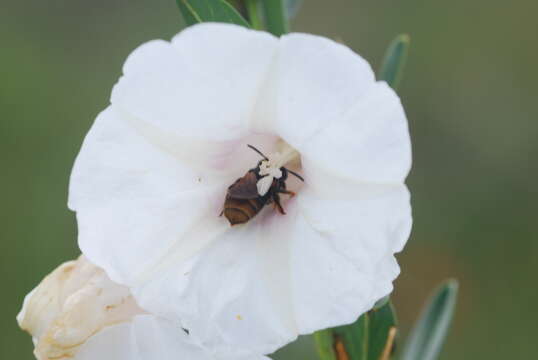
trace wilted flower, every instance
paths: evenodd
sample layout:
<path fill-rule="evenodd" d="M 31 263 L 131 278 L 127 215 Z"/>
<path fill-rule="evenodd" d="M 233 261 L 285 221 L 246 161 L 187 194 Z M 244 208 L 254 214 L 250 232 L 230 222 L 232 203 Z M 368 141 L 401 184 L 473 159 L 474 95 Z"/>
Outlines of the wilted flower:
<path fill-rule="evenodd" d="M 393 254 L 403 248 L 411 227 L 409 196 L 404 181 L 411 164 L 410 145 L 406 118 L 398 97 L 384 82 L 376 82 L 369 64 L 346 47 L 324 38 L 305 34 L 289 34 L 278 39 L 266 33 L 223 24 L 201 24 L 181 32 L 170 42 L 155 40 L 142 45 L 129 56 L 123 68 L 124 74 L 112 92 L 111 103 L 97 118 L 85 140 L 73 170 L 70 188 L 70 207 L 76 211 L 79 227 L 79 244 L 84 254 L 93 262 L 104 268 L 114 281 L 128 285 L 143 309 L 175 321 L 216 352 L 246 348 L 254 352 L 267 354 L 305 333 L 351 322 L 392 290 L 392 281 L 400 271 Z M 282 166 L 304 177 L 304 183 L 290 175 L 285 186 L 297 196 L 280 195 L 285 216 L 268 206 L 244 224 L 232 227 L 221 213 L 228 187 L 264 159 L 247 147 L 249 143 L 268 156 L 259 166 L 257 175 L 282 180 Z M 273 182 L 256 178 L 257 195 L 267 194 Z M 260 204 L 251 202 L 250 214 Z"/>
<path fill-rule="evenodd" d="M 216 358 L 208 351 L 195 344 L 184 331 L 175 324 L 146 313 L 139 308 L 127 288 L 111 281 L 103 270 L 93 265 L 82 256 L 77 260 L 64 263 L 47 276 L 25 299 L 23 307 L 17 318 L 19 325 L 33 336 L 36 357 L 40 360 L 62 359 L 87 360 L 105 359 L 116 360 L 215 360 L 224 358 Z M 268 359 L 262 356 L 242 358 L 246 360 L 256 360 Z"/>

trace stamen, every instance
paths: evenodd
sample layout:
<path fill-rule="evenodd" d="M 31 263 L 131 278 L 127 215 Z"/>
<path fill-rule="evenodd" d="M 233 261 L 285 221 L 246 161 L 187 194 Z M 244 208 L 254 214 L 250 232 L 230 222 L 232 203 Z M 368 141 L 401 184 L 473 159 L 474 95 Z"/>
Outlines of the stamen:
<path fill-rule="evenodd" d="M 268 155 L 268 160 L 263 160 L 260 166 L 260 170 L 270 172 L 269 168 L 279 169 L 299 157 L 299 153 L 289 145 L 287 145 L 283 152 L 278 152 Z"/>
<path fill-rule="evenodd" d="M 266 194 L 272 183 L 273 179 L 278 179 L 282 177 L 282 172 L 280 169 L 290 162 L 299 157 L 299 153 L 283 141 L 280 147 L 282 151 L 270 154 L 260 163 L 259 170 L 259 174 L 263 177 L 258 181 L 257 186 L 259 195 L 262 196 Z"/>

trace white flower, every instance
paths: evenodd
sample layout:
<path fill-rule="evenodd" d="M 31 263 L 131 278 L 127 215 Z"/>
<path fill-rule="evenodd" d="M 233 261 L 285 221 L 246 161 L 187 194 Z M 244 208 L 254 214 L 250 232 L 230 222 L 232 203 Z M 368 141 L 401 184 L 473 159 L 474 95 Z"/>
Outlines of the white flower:
<path fill-rule="evenodd" d="M 41 360 L 63 359 L 86 360 L 217 360 L 210 352 L 195 344 L 183 330 L 173 323 L 146 313 L 139 308 L 127 288 L 111 281 L 103 270 L 93 265 L 82 256 L 78 260 L 63 263 L 50 274 L 30 293 L 26 296 L 23 307 L 17 318 L 19 325 L 33 336 L 36 359 Z M 261 356 L 255 358 L 251 357 L 242 359 L 249 360 L 269 359 Z"/>
<path fill-rule="evenodd" d="M 91 261 L 104 268 L 114 281 L 128 285 L 142 308 L 179 323 L 214 351 L 232 351 L 242 347 L 261 354 L 268 354 L 302 334 L 352 322 L 362 313 L 370 309 L 376 300 L 390 293 L 399 268 L 393 255 L 404 247 L 411 227 L 409 196 L 404 181 L 411 164 L 410 144 L 406 118 L 397 94 L 384 82 L 376 82 L 369 64 L 346 47 L 324 38 L 305 34 L 289 34 L 279 39 L 264 33 L 224 24 L 203 24 L 188 28 L 170 42 L 155 40 L 138 47 L 126 60 L 122 77 L 112 91 L 111 104 L 97 118 L 85 140 L 72 173 L 69 206 L 77 212 L 80 248 Z M 224 216 L 220 216 L 228 187 L 264 159 L 246 145 L 251 144 L 268 156 L 268 162 L 259 164 L 271 179 L 282 180 L 278 163 L 304 177 L 304 183 L 290 175 L 285 184 L 296 196 L 281 195 L 284 216 L 269 205 L 247 223 L 231 227 Z M 257 183 L 259 194 L 267 191 L 267 183 Z"/>

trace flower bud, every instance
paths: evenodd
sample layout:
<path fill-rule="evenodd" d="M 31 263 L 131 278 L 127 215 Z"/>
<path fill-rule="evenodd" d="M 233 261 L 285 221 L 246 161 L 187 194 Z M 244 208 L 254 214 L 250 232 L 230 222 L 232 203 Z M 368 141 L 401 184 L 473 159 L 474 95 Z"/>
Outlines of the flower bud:
<path fill-rule="evenodd" d="M 103 270 L 90 263 L 84 256 L 80 256 L 77 260 L 65 262 L 44 278 L 42 282 L 26 296 L 22 309 L 17 317 L 20 327 L 32 335 L 35 346 L 34 352 L 38 360 L 57 359 L 67 357 L 73 357 L 81 346 L 92 336 L 108 326 L 129 321 L 136 315 L 144 313 L 137 305 L 127 288 L 111 281 Z"/>

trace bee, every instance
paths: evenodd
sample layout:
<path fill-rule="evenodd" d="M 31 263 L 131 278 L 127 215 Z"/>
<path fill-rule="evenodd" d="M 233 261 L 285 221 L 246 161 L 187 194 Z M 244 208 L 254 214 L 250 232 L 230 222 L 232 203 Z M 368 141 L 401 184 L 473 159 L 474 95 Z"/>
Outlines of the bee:
<path fill-rule="evenodd" d="M 250 148 L 262 156 L 263 160 L 260 160 L 255 168 L 250 169 L 244 176 L 238 179 L 228 188 L 224 203 L 223 209 L 220 215 L 224 215 L 232 226 L 240 224 L 246 223 L 260 212 L 264 206 L 272 203 L 277 211 L 282 215 L 286 214 L 280 202 L 280 194 L 286 194 L 292 197 L 296 194 L 286 189 L 286 181 L 290 173 L 304 182 L 304 179 L 296 173 L 282 166 L 272 166 L 270 159 L 252 145 L 246 145 Z"/>

